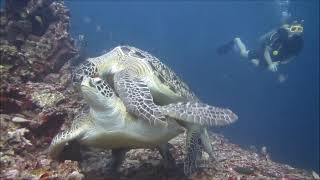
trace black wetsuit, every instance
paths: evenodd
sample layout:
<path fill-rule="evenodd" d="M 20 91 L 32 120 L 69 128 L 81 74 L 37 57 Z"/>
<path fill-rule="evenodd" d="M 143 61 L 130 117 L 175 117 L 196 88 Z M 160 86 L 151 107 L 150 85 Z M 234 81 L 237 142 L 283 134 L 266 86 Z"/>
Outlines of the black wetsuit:
<path fill-rule="evenodd" d="M 267 46 L 271 47 L 270 55 L 273 62 L 281 61 L 285 61 L 299 54 L 303 47 L 303 40 L 302 36 L 295 35 L 290 38 L 288 38 L 288 31 L 282 28 L 280 28 L 274 33 L 273 33 L 264 39 L 264 40 L 259 48 L 255 50 L 250 50 L 248 54 L 248 59 L 259 59 L 262 66 L 268 66 L 264 56 L 264 52 L 266 47 Z M 277 56 L 272 53 L 273 51 L 278 51 L 278 52 Z"/>

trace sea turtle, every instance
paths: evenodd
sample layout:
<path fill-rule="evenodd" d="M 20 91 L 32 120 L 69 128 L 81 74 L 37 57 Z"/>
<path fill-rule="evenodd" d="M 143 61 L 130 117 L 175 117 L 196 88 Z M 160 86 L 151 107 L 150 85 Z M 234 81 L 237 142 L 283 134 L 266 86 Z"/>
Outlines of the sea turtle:
<path fill-rule="evenodd" d="M 171 155 L 168 149 L 168 141 L 184 131 L 184 130 L 177 122 L 182 121 L 204 125 L 217 126 L 223 126 L 234 122 L 237 118 L 235 114 L 228 109 L 213 107 L 202 103 L 192 102 L 188 102 L 172 104 L 157 107 L 165 116 L 167 120 L 167 124 L 157 123 L 151 127 L 148 122 L 140 119 L 136 116 L 129 112 L 122 101 L 113 90 L 111 86 L 98 77 L 94 78 L 88 77 L 84 77 L 81 86 L 81 91 L 84 98 L 90 107 L 89 113 L 82 116 L 73 122 L 70 129 L 62 132 L 54 137 L 49 148 L 50 155 L 54 158 L 58 157 L 67 142 L 76 140 L 81 144 L 92 147 L 96 147 L 106 149 L 112 149 L 112 160 L 110 166 L 112 168 L 118 168 L 123 160 L 128 149 L 137 148 L 158 148 L 165 161 L 166 166 L 172 167 L 174 163 L 174 159 Z"/>
<path fill-rule="evenodd" d="M 73 81 L 77 83 L 81 81 L 84 76 L 89 76 L 94 77 L 98 76 L 108 81 L 114 88 L 124 103 L 128 111 L 139 117 L 143 120 L 147 120 L 151 124 L 161 123 L 165 122 L 164 114 L 162 115 L 157 105 L 167 105 L 171 103 L 184 102 L 201 102 L 198 98 L 182 80 L 167 66 L 158 59 L 150 54 L 137 48 L 130 46 L 118 46 L 102 56 L 88 59 L 73 72 Z M 184 122 L 179 123 L 187 129 L 185 172 L 190 174 L 197 168 L 197 160 L 201 155 L 201 147 L 211 156 L 213 156 L 213 151 L 208 136 L 206 128 L 198 124 Z M 152 96 L 153 101 L 149 100 Z"/>

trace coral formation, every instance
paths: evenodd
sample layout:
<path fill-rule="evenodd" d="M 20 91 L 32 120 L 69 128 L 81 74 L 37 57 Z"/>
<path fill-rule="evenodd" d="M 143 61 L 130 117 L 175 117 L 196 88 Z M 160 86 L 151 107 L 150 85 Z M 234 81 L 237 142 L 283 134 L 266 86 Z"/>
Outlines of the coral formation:
<path fill-rule="evenodd" d="M 64 94 L 72 94 L 68 97 L 74 96 L 71 90 L 66 89 L 68 82 L 65 81 L 70 73 L 67 61 L 78 53 L 74 45 L 73 41 L 69 34 L 69 11 L 64 5 L 62 1 L 21 0 L 5 0 L 4 9 L 0 9 L 0 55 L 1 59 L 0 66 L 1 77 L 0 88 L 0 133 L 1 137 L 0 142 L 0 161 L 1 171 L 0 179 L 47 179 L 49 176 L 54 178 L 61 179 L 67 177 L 74 179 L 74 177 L 81 177 L 78 172 L 80 171 L 77 163 L 69 161 L 59 164 L 53 162 L 46 156 L 46 150 L 51 140 L 52 136 L 58 132 L 61 128 L 69 123 L 68 119 L 72 119 L 75 114 L 83 107 L 77 102 L 64 97 Z M 53 168 L 57 170 L 55 174 L 49 170 Z"/>
<path fill-rule="evenodd" d="M 16 78 L 6 77 L 6 81 L 15 82 L 17 77 L 24 82 L 31 80 L 39 80 L 49 73 L 58 72 L 68 59 L 76 55 L 77 51 L 69 34 L 69 10 L 63 5 L 62 1 L 34 1 L 28 0 L 24 1 L 14 0 L 6 0 L 5 4 L 5 8 L 1 10 L 1 28 L 0 32 L 1 36 L 0 40 L 1 44 L 0 52 L 1 56 L 1 65 L 10 65 L 7 71 Z"/>

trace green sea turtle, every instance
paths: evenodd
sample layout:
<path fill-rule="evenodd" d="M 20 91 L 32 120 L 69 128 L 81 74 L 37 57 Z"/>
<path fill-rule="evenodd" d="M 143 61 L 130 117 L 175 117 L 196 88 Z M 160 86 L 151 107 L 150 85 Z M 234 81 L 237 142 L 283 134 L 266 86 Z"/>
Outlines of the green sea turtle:
<path fill-rule="evenodd" d="M 166 120 L 157 105 L 167 105 L 171 103 L 184 102 L 201 102 L 198 98 L 190 89 L 170 68 L 163 64 L 160 60 L 148 53 L 137 48 L 129 46 L 118 46 L 107 53 L 95 58 L 90 58 L 78 68 L 73 74 L 73 82 L 80 82 L 84 76 L 89 76 L 94 77 L 98 76 L 108 81 L 109 84 L 112 85 L 129 112 L 137 116 L 143 120 L 147 120 L 150 124 L 167 123 Z M 187 174 L 192 173 L 197 167 L 197 161 L 200 157 L 202 148 L 211 156 L 213 156 L 213 151 L 208 136 L 206 128 L 198 124 L 186 122 L 180 122 L 180 125 L 184 126 L 187 130 L 185 170 Z M 154 98 L 151 101 L 150 97 Z"/>
<path fill-rule="evenodd" d="M 85 77 L 81 84 L 81 91 L 84 98 L 90 107 L 90 112 L 82 116 L 73 122 L 70 129 L 62 132 L 54 137 L 49 148 L 50 155 L 54 158 L 58 157 L 65 145 L 68 141 L 76 140 L 81 144 L 92 147 L 96 147 L 106 149 L 112 149 L 112 159 L 110 167 L 114 168 L 118 168 L 123 160 L 128 149 L 137 148 L 158 148 L 168 167 L 173 166 L 174 160 L 168 149 L 168 141 L 184 131 L 184 129 L 176 122 L 183 121 L 190 123 L 197 123 L 202 125 L 219 126 L 227 125 L 234 122 L 237 118 L 235 114 L 228 109 L 213 107 L 202 103 L 190 102 L 171 104 L 164 106 L 158 106 L 159 110 L 164 114 L 168 124 L 157 123 L 152 126 L 147 122 L 140 119 L 136 116 L 129 112 L 122 101 L 113 90 L 111 86 L 106 83 L 101 79 L 97 77 L 95 78 Z"/>

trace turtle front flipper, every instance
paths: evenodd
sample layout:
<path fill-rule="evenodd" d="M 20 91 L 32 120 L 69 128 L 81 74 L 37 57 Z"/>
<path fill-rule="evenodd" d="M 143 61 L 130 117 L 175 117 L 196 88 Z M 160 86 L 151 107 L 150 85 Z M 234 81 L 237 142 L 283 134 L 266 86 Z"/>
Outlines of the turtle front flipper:
<path fill-rule="evenodd" d="M 229 109 L 215 107 L 202 103 L 187 102 L 183 102 L 181 103 L 175 103 L 160 107 L 161 111 L 163 114 L 175 119 L 184 121 L 196 124 L 208 126 L 224 126 L 230 124 L 234 122 L 238 119 L 237 115 L 234 113 Z"/>
<path fill-rule="evenodd" d="M 125 69 L 115 74 L 114 79 L 115 88 L 118 93 L 120 98 L 124 103 L 128 111 L 145 120 L 149 121 L 150 125 L 159 124 L 167 126 L 167 122 L 165 122 L 165 118 L 160 111 L 160 107 L 155 104 L 150 90 L 145 82 L 135 75 L 135 72 L 129 69 Z"/>
<path fill-rule="evenodd" d="M 203 150 L 208 153 L 211 159 L 215 161 L 215 159 L 212 146 L 206 128 L 199 126 L 193 126 L 192 128 L 188 129 L 187 133 L 186 146 L 186 156 L 184 162 L 184 172 L 186 175 L 190 175 L 199 169 L 203 167 L 205 167 L 207 162 L 202 162 L 201 164 L 202 154 L 202 150 Z"/>
<path fill-rule="evenodd" d="M 222 108 L 215 107 L 205 104 L 197 102 L 183 102 L 181 103 L 171 104 L 161 107 L 161 112 L 165 115 L 175 119 L 179 121 L 188 126 L 187 130 L 186 149 L 186 154 L 184 168 L 185 175 L 189 175 L 196 171 L 201 166 L 199 166 L 202 154 L 202 149 L 208 153 L 211 158 L 213 158 L 213 151 L 210 140 L 208 135 L 207 130 L 204 126 L 224 126 L 234 122 L 239 118 L 231 110 Z"/>
<path fill-rule="evenodd" d="M 90 117 L 87 115 L 83 115 L 85 116 L 81 116 L 80 118 L 73 122 L 70 129 L 63 131 L 59 133 L 53 138 L 48 150 L 49 151 L 49 155 L 54 159 L 58 159 L 66 144 L 71 141 L 81 137 L 89 127 L 90 125 L 88 118 Z"/>

